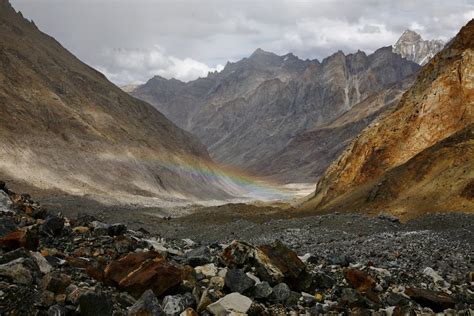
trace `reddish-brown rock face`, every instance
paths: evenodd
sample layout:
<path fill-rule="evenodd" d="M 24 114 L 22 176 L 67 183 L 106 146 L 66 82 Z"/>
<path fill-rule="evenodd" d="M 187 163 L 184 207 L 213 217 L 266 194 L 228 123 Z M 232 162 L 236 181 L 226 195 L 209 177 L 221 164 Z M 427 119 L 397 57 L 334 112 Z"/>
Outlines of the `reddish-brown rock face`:
<path fill-rule="evenodd" d="M 352 209 L 371 207 L 366 203 L 371 200 L 370 193 L 376 191 L 376 185 L 381 185 L 382 178 L 391 170 L 406 164 L 417 155 L 446 139 L 467 128 L 474 120 L 474 20 L 464 27 L 447 48 L 435 56 L 420 72 L 414 84 L 404 95 L 398 105 L 382 114 L 380 119 L 370 125 L 328 169 L 323 177 L 318 183 L 315 196 L 306 204 L 307 208 L 331 209 L 352 206 Z M 396 198 L 404 197 L 397 202 L 393 196 L 378 201 L 380 208 L 400 213 L 409 212 L 414 205 L 407 206 L 406 199 L 428 198 L 437 200 L 437 192 L 443 190 L 441 183 L 435 186 L 420 184 L 421 188 L 415 188 L 420 179 L 400 188 L 404 193 L 396 192 Z M 453 192 L 465 187 L 469 179 L 473 176 L 467 165 L 472 165 L 472 142 L 468 141 L 468 145 L 462 156 L 469 160 L 462 163 L 446 162 L 447 166 L 437 166 L 441 168 L 457 168 L 460 164 L 467 173 L 462 177 L 455 173 L 444 177 L 458 183 L 460 188 L 450 188 L 451 183 L 444 183 L 446 191 Z M 474 205 L 466 199 L 450 204 L 451 210 L 472 210 Z M 445 206 L 441 203 L 431 203 L 432 211 L 442 211 Z M 426 155 L 426 163 L 433 160 Z M 418 162 L 415 168 L 423 168 Z"/>
<path fill-rule="evenodd" d="M 21 229 L 8 234 L 0 239 L 0 248 L 8 251 L 23 247 L 30 250 L 35 250 L 38 246 L 39 240 L 36 231 L 25 229 Z"/>
<path fill-rule="evenodd" d="M 358 291 L 361 292 L 366 292 L 373 289 L 375 287 L 376 283 L 374 279 L 370 276 L 364 272 L 357 269 L 347 269 L 344 274 L 345 277 L 349 284 Z"/>
<path fill-rule="evenodd" d="M 120 259 L 109 263 L 105 270 L 105 281 L 117 286 L 135 296 L 138 297 L 147 289 L 152 289 L 156 296 L 160 296 L 170 289 L 178 285 L 182 282 L 182 273 L 180 269 L 170 264 L 160 255 L 152 251 L 150 252 L 143 252 L 131 253 Z"/>

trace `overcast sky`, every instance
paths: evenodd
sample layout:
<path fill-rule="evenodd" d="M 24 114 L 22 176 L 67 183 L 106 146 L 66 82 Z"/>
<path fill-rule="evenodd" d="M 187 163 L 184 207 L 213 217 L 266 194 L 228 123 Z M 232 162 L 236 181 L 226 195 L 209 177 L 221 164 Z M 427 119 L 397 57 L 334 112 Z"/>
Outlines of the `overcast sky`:
<path fill-rule="evenodd" d="M 206 76 L 208 71 L 220 70 L 227 61 L 236 61 L 251 54 L 258 47 L 281 55 L 292 52 L 301 58 L 321 59 L 338 50 L 350 53 L 359 50 L 370 52 L 380 47 L 394 44 L 403 31 L 409 27 L 428 39 L 440 38 L 445 40 L 455 35 L 461 26 L 474 17 L 474 0 L 399 0 L 395 1 L 371 0 L 320 0 L 308 1 L 286 0 L 197 0 L 193 1 L 167 0 L 11 0 L 12 4 L 28 18 L 33 19 L 40 29 L 54 37 L 83 61 L 103 72 L 111 80 L 120 85 L 144 82 L 155 75 L 187 81 L 202 76 Z"/>

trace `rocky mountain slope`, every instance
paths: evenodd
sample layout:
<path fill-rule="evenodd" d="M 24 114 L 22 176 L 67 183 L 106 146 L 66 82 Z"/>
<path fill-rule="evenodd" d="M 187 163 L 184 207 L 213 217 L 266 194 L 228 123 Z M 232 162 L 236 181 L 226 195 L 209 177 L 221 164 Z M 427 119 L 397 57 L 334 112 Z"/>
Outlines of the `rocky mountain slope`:
<path fill-rule="evenodd" d="M 188 83 L 156 77 L 134 90 L 132 94 L 153 104 L 175 123 L 196 135 L 208 146 L 211 156 L 219 162 L 245 169 L 254 173 L 269 175 L 276 178 L 281 171 L 280 180 L 286 177 L 285 166 L 274 163 L 269 165 L 286 147 L 290 141 L 302 133 L 328 124 L 360 103 L 376 93 L 380 93 L 416 73 L 418 66 L 393 53 L 390 48 L 382 48 L 370 55 L 360 52 L 348 55 L 338 52 L 322 61 L 304 61 L 291 54 L 280 56 L 258 49 L 251 56 L 236 63 L 227 64 L 223 71 Z M 297 178 L 301 181 L 314 181 L 316 174 L 302 171 L 286 181 L 292 181 Z M 299 157 L 291 156 L 291 166 L 301 166 L 298 162 Z M 355 127 L 351 133 L 354 137 L 359 130 Z M 337 139 L 337 143 L 346 141 Z M 390 96 L 386 101 L 392 101 Z"/>
<path fill-rule="evenodd" d="M 197 138 L 175 126 L 152 106 L 130 96 L 108 81 L 103 75 L 79 61 L 52 38 L 41 32 L 12 8 L 7 0 L 0 0 L 0 174 L 11 180 L 20 179 L 39 188 L 55 190 L 75 194 L 106 197 L 115 202 L 140 203 L 151 203 L 155 199 L 174 199 L 228 197 L 226 190 L 227 183 L 213 174 L 214 166 L 205 148 Z"/>
<path fill-rule="evenodd" d="M 380 119 L 370 125 L 328 169 L 322 179 L 318 182 L 315 196 L 305 205 L 309 208 L 330 209 L 344 209 L 350 205 L 350 209 L 386 210 L 409 217 L 430 211 L 474 211 L 474 201 L 472 193 L 474 174 L 473 134 L 474 110 L 474 20 L 471 20 L 444 50 L 437 54 L 420 72 L 414 85 L 405 93 L 397 106 L 383 114 Z"/>
<path fill-rule="evenodd" d="M 400 55 L 408 60 L 413 61 L 421 65 L 428 63 L 432 57 L 442 50 L 445 44 L 442 40 L 424 40 L 419 34 L 415 32 L 410 30 L 406 30 L 398 40 L 393 48 L 394 52 Z"/>

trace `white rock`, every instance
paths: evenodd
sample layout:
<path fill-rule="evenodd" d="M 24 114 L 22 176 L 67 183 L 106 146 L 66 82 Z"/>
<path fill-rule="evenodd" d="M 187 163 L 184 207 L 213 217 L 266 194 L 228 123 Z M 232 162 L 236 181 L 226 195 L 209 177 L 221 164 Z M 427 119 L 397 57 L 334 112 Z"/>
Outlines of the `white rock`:
<path fill-rule="evenodd" d="M 52 267 L 46 259 L 38 252 L 31 252 L 32 257 L 34 258 L 39 267 L 40 271 L 44 274 L 51 272 L 52 268 Z"/>
<path fill-rule="evenodd" d="M 183 243 L 184 241 L 188 247 L 191 247 L 195 245 L 195 242 L 192 240 L 188 238 L 184 239 L 182 239 Z"/>
<path fill-rule="evenodd" d="M 195 267 L 195 269 L 196 273 L 200 273 L 207 277 L 213 277 L 217 275 L 218 271 L 217 267 L 212 263 L 201 266 L 199 266 Z"/>
<path fill-rule="evenodd" d="M 387 269 L 379 268 L 371 266 L 372 267 L 368 267 L 372 270 L 376 272 L 380 275 L 384 277 L 391 277 L 391 273 Z"/>
<path fill-rule="evenodd" d="M 235 313 L 245 314 L 249 309 L 251 307 L 252 301 L 251 299 L 236 292 L 229 294 L 217 301 L 209 305 L 206 309 L 212 314 L 218 316 L 225 316 L 234 313 L 233 315 L 237 315 Z"/>
<path fill-rule="evenodd" d="M 450 284 L 443 279 L 435 270 L 430 267 L 428 267 L 424 269 L 423 274 L 424 274 L 432 278 L 434 283 L 438 285 L 446 288 L 450 286 Z"/>
<path fill-rule="evenodd" d="M 256 276 L 252 273 L 251 272 L 247 272 L 246 275 L 251 279 L 255 281 L 255 285 L 261 283 L 261 280 Z"/>
<path fill-rule="evenodd" d="M 310 253 L 306 253 L 306 254 L 302 256 L 298 256 L 301 261 L 305 263 L 307 262 L 307 261 L 311 256 L 311 254 Z"/>
<path fill-rule="evenodd" d="M 9 197 L 4 191 L 0 190 L 0 212 L 11 212 L 11 207 L 12 203 Z"/>

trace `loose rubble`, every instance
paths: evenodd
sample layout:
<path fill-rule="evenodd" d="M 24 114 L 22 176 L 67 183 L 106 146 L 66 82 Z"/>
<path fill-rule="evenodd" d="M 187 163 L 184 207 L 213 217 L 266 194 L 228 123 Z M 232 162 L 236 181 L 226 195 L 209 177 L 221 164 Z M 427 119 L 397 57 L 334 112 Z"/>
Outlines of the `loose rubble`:
<path fill-rule="evenodd" d="M 388 264 L 378 266 L 371 262 L 359 262 L 346 253 L 323 257 L 318 253 L 302 253 L 301 257 L 279 240 L 263 245 L 257 245 L 235 240 L 229 243 L 201 243 L 190 240 L 166 240 L 142 230 L 130 230 L 123 224 L 109 224 L 101 222 L 89 215 L 79 215 L 75 218 L 67 218 L 59 214 L 50 214 L 28 196 L 10 192 L 2 182 L 0 188 L 0 315 L 175 315 L 179 316 L 206 315 L 336 315 L 340 314 L 361 315 L 433 315 L 437 313 L 452 315 L 471 315 L 474 311 L 474 274 L 471 270 L 461 278 L 456 274 L 448 274 L 429 266 L 416 272 L 410 271 L 411 277 L 398 277 L 403 274 L 399 267 Z M 396 220 L 381 218 L 397 224 Z"/>

